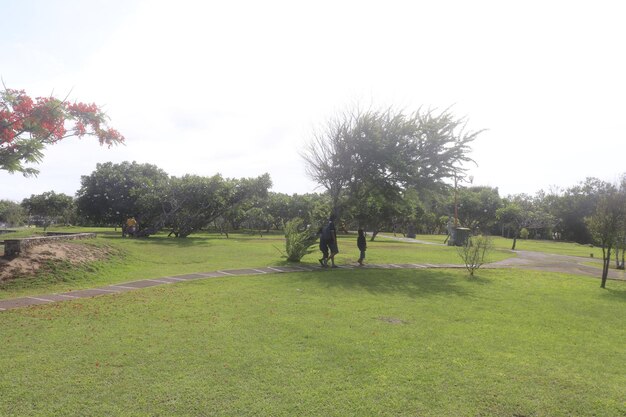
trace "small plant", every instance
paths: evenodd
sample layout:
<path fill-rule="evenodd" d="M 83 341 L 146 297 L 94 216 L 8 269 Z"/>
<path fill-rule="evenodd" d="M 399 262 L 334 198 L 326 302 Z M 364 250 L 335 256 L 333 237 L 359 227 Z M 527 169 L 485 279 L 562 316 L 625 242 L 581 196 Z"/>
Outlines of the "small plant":
<path fill-rule="evenodd" d="M 529 236 L 529 232 L 527 228 L 522 228 L 519 234 L 521 239 L 528 239 Z"/>
<path fill-rule="evenodd" d="M 473 277 L 474 271 L 480 268 L 483 264 L 487 262 L 487 258 L 490 252 L 493 248 L 493 244 L 490 237 L 486 236 L 477 236 L 475 237 L 470 237 L 467 241 L 465 245 L 457 247 L 457 251 L 464 263 L 471 277 Z"/>
<path fill-rule="evenodd" d="M 312 252 L 311 246 L 315 244 L 318 238 L 317 233 L 313 228 L 305 226 L 302 219 L 296 218 L 286 223 L 284 227 L 286 243 L 287 260 L 291 262 L 300 262 L 301 258 L 305 255 Z"/>

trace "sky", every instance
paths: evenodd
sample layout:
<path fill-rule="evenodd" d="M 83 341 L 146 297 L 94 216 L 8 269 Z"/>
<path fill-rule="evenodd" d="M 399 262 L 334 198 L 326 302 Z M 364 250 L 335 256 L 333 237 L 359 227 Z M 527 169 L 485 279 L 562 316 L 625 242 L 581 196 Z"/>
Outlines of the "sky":
<path fill-rule="evenodd" d="M 30 96 L 54 96 L 101 105 L 111 119 L 109 123 L 126 137 L 125 146 L 101 147 L 94 138 L 70 138 L 46 148 L 38 177 L 25 177 L 0 171 L 0 199 L 18 200 L 49 191 L 74 195 L 80 187 L 80 176 L 92 174 L 98 163 L 130 161 L 153 164 L 175 176 L 190 174 L 242 178 L 270 173 L 274 191 L 291 194 L 323 191 L 307 178 L 300 153 L 315 131 L 336 115 L 350 108 L 394 108 L 409 113 L 419 109 L 447 109 L 467 122 L 467 130 L 484 130 L 473 143 L 471 156 L 477 163 L 469 168 L 475 185 L 498 187 L 501 196 L 568 188 L 591 176 L 614 182 L 626 169 L 626 27 L 623 23 L 626 7 L 622 1 L 530 0 L 525 1 L 407 0 L 225 1 L 93 0 L 0 0 L 0 75 L 7 88 L 24 89 Z"/>

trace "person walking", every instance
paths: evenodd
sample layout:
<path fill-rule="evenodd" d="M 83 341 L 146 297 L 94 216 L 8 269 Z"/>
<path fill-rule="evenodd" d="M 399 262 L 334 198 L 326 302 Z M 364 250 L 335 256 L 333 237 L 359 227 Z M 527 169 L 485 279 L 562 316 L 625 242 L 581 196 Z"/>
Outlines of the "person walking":
<path fill-rule="evenodd" d="M 365 258 L 365 252 L 367 247 L 366 238 L 363 229 L 360 228 L 358 229 L 357 246 L 360 251 L 360 256 L 358 260 L 359 265 L 361 266 L 363 265 L 363 261 Z"/>
<path fill-rule="evenodd" d="M 329 249 L 324 234 L 324 227 L 320 227 L 318 231 L 319 237 L 320 239 L 319 248 L 323 255 L 321 259 L 319 259 L 320 265 L 323 267 L 327 267 L 327 262 L 329 255 Z"/>
<path fill-rule="evenodd" d="M 331 261 L 331 268 L 337 268 L 334 258 L 337 253 L 339 253 L 337 239 L 335 223 L 335 216 L 331 215 L 328 223 L 324 229 L 322 235 L 323 235 L 327 245 L 330 253 L 329 258 Z"/>

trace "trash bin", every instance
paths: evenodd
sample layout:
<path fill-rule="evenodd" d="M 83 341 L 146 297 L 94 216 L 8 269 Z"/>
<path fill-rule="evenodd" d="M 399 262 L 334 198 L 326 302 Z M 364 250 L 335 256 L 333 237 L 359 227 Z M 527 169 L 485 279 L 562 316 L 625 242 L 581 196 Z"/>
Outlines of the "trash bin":
<path fill-rule="evenodd" d="M 450 237 L 448 241 L 448 246 L 464 246 L 467 242 L 470 236 L 470 229 L 461 227 L 451 227 L 451 233 Z"/>

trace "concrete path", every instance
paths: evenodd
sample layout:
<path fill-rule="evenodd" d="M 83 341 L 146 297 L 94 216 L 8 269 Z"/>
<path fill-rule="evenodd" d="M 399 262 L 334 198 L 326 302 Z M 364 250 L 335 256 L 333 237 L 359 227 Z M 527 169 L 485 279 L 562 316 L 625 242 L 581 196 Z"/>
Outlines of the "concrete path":
<path fill-rule="evenodd" d="M 602 261 L 591 258 L 573 256 L 550 254 L 540 252 L 524 251 L 512 251 L 518 256 L 487 265 L 488 268 L 516 268 L 536 270 L 550 272 L 557 272 L 589 276 L 597 278 L 600 278 L 602 271 Z M 609 270 L 609 278 L 616 280 L 626 280 L 626 272 L 622 270 Z M 587 263 L 595 263 L 599 266 L 584 265 Z"/>
<path fill-rule="evenodd" d="M 12 299 L 6 299 L 0 300 L 0 312 L 22 307 L 46 304 L 83 298 L 89 298 L 97 296 L 114 294 L 136 290 L 144 288 L 186 281 L 210 278 L 238 276 L 271 274 L 293 272 L 321 271 L 329 271 L 333 269 L 306 265 L 307 266 L 282 266 L 225 270 L 164 277 L 127 282 L 90 289 L 73 290 L 68 292 L 47 294 L 34 296 L 28 296 Z M 367 264 L 361 267 L 356 265 L 341 265 L 338 269 L 412 269 L 435 268 L 460 268 L 460 265 L 444 264 L 439 265 L 429 264 Z"/>
<path fill-rule="evenodd" d="M 331 268 L 323 269 L 318 266 L 308 265 L 304 266 L 283 266 L 226 270 L 182 275 L 140 280 L 89 289 L 75 290 L 67 292 L 0 300 L 0 312 L 22 307 L 46 304 L 64 301 L 125 292 L 150 287 L 186 281 L 210 278 L 236 276 L 329 270 Z M 592 261 L 588 258 L 547 254 L 538 252 L 520 251 L 514 251 L 518 256 L 482 266 L 490 269 L 505 268 L 513 268 L 528 269 L 551 272 L 559 272 L 589 276 L 600 279 L 602 269 L 582 264 Z M 464 268 L 464 265 L 454 264 L 367 264 L 362 267 L 355 265 L 341 265 L 339 269 L 414 269 L 437 268 Z M 625 272 L 612 270 L 608 278 L 619 280 L 626 280 Z"/>
<path fill-rule="evenodd" d="M 485 265 L 484 268 L 515 268 L 536 270 L 550 272 L 556 272 L 582 275 L 600 278 L 602 270 L 602 264 L 601 260 L 591 258 L 552 254 L 529 251 L 522 251 L 511 251 L 518 256 L 501 261 Z M 410 238 L 399 237 L 386 234 L 380 234 L 380 236 L 405 242 L 435 245 L 445 245 L 442 243 L 437 243 L 422 241 Z M 609 270 L 609 279 L 620 280 L 626 280 L 626 271 Z M 596 263 L 598 266 L 585 265 L 585 263 Z"/>

